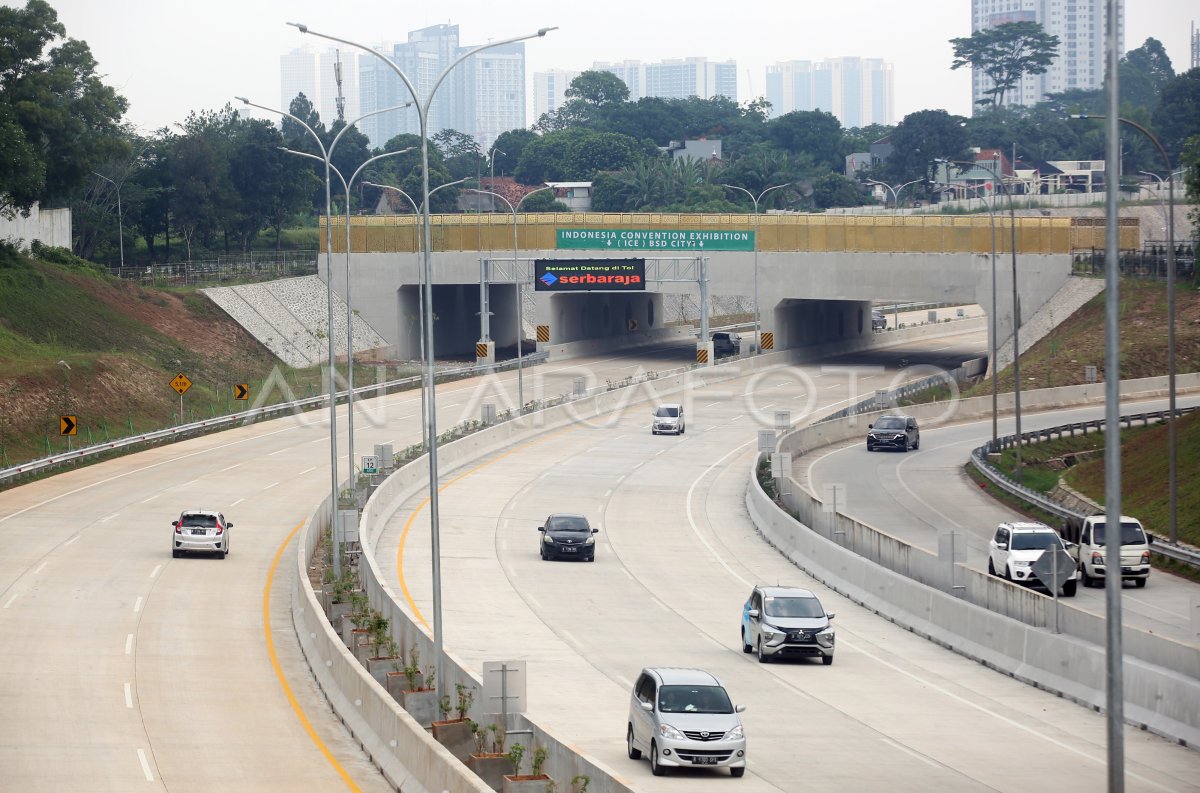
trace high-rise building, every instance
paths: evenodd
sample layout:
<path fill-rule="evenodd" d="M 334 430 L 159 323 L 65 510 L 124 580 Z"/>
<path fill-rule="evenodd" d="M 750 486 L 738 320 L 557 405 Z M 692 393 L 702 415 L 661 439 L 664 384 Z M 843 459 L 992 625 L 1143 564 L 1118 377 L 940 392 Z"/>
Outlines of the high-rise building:
<path fill-rule="evenodd" d="M 1105 35 L 1107 11 L 1107 0 L 971 0 L 972 32 L 1014 22 L 1031 21 L 1039 23 L 1047 33 L 1058 37 L 1060 41 L 1057 56 L 1045 74 L 1024 76 L 1013 90 L 1005 92 L 1002 102 L 1006 106 L 1031 106 L 1043 100 L 1046 95 L 1076 89 L 1090 90 L 1102 88 L 1105 68 Z M 972 96 L 974 105 L 991 100 L 987 91 L 993 87 L 993 81 L 976 69 L 972 79 Z M 1118 50 L 1124 53 L 1124 0 L 1118 0 L 1117 41 Z"/>
<path fill-rule="evenodd" d="M 504 131 L 525 127 L 525 71 L 524 44 L 518 43 L 483 50 L 454 68 L 439 87 L 427 120 L 430 137 L 449 127 L 476 139 L 484 150 Z M 460 45 L 458 25 L 440 24 L 410 32 L 406 42 L 376 46 L 406 75 L 419 101 L 425 102 L 442 72 L 471 47 Z M 411 102 L 413 96 L 395 71 L 380 59 L 371 54 L 356 54 L 351 62 L 346 51 L 341 52 L 346 121 Z M 333 61 L 327 56 L 295 51 L 281 57 L 281 91 L 288 103 L 301 90 L 313 101 L 327 127 L 337 115 L 332 99 Z M 363 119 L 357 126 L 370 140 L 372 146 L 381 147 L 398 134 L 421 132 L 416 108 L 402 110 L 379 113 Z"/>
<path fill-rule="evenodd" d="M 338 87 L 335 75 L 335 67 L 340 68 L 341 80 L 341 95 L 344 105 L 344 116 L 347 122 L 359 117 L 359 52 L 348 49 L 328 49 L 320 52 L 311 48 L 297 48 L 280 57 L 281 77 L 280 109 L 287 110 L 298 94 L 303 93 L 319 114 L 321 122 L 328 128 L 338 117 Z"/>
<path fill-rule="evenodd" d="M 565 91 L 569 88 L 572 81 L 580 75 L 579 71 L 560 69 L 552 69 L 545 72 L 534 72 L 533 77 L 533 121 L 540 119 L 542 115 L 557 110 L 565 101 Z"/>
<path fill-rule="evenodd" d="M 624 81 L 630 92 L 629 100 L 634 101 L 646 97 L 677 98 L 699 97 L 707 100 L 720 95 L 737 102 L 737 66 L 734 60 L 718 62 L 699 57 L 667 60 L 655 63 L 645 63 L 627 60 L 619 63 L 595 62 L 592 69 L 611 72 Z"/>
<path fill-rule="evenodd" d="M 796 60 L 778 63 L 768 67 L 766 78 L 766 98 L 771 104 L 771 116 L 779 116 L 789 112 L 821 110 L 833 114 L 847 129 L 877 124 L 894 125 L 894 94 L 892 65 L 880 59 L 853 57 L 842 57 L 822 60 Z"/>

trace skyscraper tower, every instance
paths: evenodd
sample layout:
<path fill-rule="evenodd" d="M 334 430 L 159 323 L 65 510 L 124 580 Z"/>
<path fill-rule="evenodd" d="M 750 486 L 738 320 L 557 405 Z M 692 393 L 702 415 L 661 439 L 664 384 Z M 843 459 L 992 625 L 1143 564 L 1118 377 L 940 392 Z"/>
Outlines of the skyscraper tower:
<path fill-rule="evenodd" d="M 1022 77 L 1014 90 L 1004 93 L 1003 105 L 1031 106 L 1043 100 L 1046 95 L 1074 89 L 1090 90 L 1101 88 L 1103 84 L 1105 61 L 1106 0 L 971 0 L 972 33 L 1007 23 L 1029 21 L 1038 22 L 1047 33 L 1058 37 L 1060 42 L 1057 56 L 1045 74 Z M 975 107 L 982 100 L 990 100 L 988 90 L 993 87 L 992 80 L 975 70 L 972 81 L 972 96 Z M 1124 52 L 1124 0 L 1118 0 L 1118 48 Z"/>

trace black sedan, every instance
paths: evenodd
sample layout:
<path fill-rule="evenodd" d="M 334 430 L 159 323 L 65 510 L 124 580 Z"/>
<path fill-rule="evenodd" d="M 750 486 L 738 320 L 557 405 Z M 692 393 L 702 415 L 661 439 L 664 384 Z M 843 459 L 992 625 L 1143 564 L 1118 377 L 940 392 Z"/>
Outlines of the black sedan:
<path fill-rule="evenodd" d="M 595 535 L 600 529 L 591 527 L 584 515 L 559 513 L 550 515 L 543 526 L 538 527 L 540 538 L 540 555 L 543 560 L 558 559 L 575 559 L 595 562 Z"/>

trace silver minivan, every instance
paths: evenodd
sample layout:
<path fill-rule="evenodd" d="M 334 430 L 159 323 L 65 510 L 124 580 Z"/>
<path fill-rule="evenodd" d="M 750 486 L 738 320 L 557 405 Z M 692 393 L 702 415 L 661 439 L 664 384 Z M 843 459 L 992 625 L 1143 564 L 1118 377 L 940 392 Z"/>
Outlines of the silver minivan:
<path fill-rule="evenodd" d="M 733 777 L 743 777 L 746 767 L 746 742 L 742 725 L 737 714 L 744 711 L 744 705 L 734 705 L 719 680 L 711 674 L 700 669 L 660 667 L 643 669 L 632 690 L 627 728 L 627 754 L 636 761 L 648 753 L 652 773 L 657 776 L 665 775 L 669 767 L 729 768 Z"/>

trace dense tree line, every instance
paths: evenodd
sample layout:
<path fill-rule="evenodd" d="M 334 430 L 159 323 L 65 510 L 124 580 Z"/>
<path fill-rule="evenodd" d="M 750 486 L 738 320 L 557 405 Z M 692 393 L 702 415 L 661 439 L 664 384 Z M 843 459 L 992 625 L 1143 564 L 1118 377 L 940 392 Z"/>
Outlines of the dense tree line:
<path fill-rule="evenodd" d="M 434 187 L 496 173 L 533 186 L 548 181 L 592 181 L 594 208 L 601 211 L 745 212 L 752 203 L 739 187 L 757 196 L 773 186 L 759 207 L 814 211 L 871 203 L 866 178 L 894 184 L 927 179 L 933 159 L 969 159 L 971 147 L 1012 149 L 1023 162 L 1104 158 L 1103 128 L 1099 123 L 1066 120 L 1069 113 L 1104 113 L 1102 91 L 1068 91 L 1027 109 L 1002 105 L 1020 76 L 1043 69 L 1057 42 L 1035 28 L 1005 26 L 953 41 L 953 67 L 972 65 L 991 74 L 996 90 L 970 119 L 936 109 L 914 111 L 893 127 L 843 128 L 834 115 L 817 109 L 772 116 L 765 100 L 629 98 L 628 88 L 610 72 L 586 71 L 571 84 L 565 104 L 529 128 L 504 132 L 487 152 L 469 134 L 445 129 L 431 138 L 429 182 Z M 180 123 L 144 136 L 121 122 L 127 102 L 98 79 L 88 45 L 70 38 L 45 0 L 28 0 L 23 10 L 0 6 L 0 211 L 21 212 L 36 203 L 74 208 L 76 254 L 116 261 L 118 193 L 127 252 L 139 239 L 154 262 L 215 251 L 246 251 L 262 237 L 279 246 L 285 228 L 313 224 L 325 207 L 324 166 L 310 158 L 337 141 L 331 163 L 347 178 L 374 156 L 347 197 L 333 178 L 334 211 L 373 211 L 381 192 L 363 182 L 395 185 L 420 202 L 421 174 L 418 136 L 401 134 L 377 149 L 341 119 L 322 120 L 306 97 L 297 96 L 280 123 L 249 117 L 231 107 L 197 111 Z M 1160 42 L 1151 38 L 1120 61 L 1121 114 L 1156 132 L 1176 163 L 1190 164 L 1192 184 L 1200 151 L 1200 68 L 1176 76 Z M 1164 171 L 1157 150 L 1141 135 L 1123 137 L 1123 172 Z M 721 140 L 721 160 L 674 159 L 669 150 L 678 142 L 703 138 Z M 891 155 L 862 173 L 845 176 L 845 157 L 886 138 Z M 433 194 L 433 211 L 455 211 L 460 185 Z M 551 209 L 554 197 L 540 193 L 522 207 L 530 211 Z M 412 211 L 407 200 L 393 200 L 397 211 Z"/>

